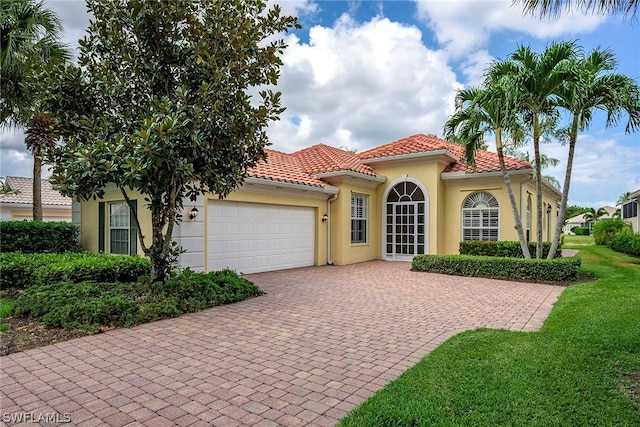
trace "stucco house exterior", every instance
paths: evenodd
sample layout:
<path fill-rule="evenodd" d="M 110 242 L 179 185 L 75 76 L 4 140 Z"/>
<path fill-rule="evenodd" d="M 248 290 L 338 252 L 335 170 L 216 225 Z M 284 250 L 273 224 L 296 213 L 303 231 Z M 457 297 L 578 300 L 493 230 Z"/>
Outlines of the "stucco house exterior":
<path fill-rule="evenodd" d="M 203 272 L 229 267 L 243 273 L 249 273 L 305 266 L 332 264 L 342 265 L 371 260 L 410 260 L 415 254 L 458 254 L 460 240 L 517 240 L 512 212 L 496 153 L 478 151 L 475 169 L 462 162 L 464 147 L 435 137 L 418 134 L 356 154 L 323 143 L 289 154 L 267 149 L 268 159 L 251 170 L 242 187 L 220 201 L 214 193 L 202 196 L 193 204 L 185 204 L 184 219 L 175 230 L 174 238 L 187 252 L 180 257 L 180 264 Z M 73 221 L 81 225 L 82 246 L 87 250 L 111 253 L 142 253 L 120 191 L 107 187 L 104 199 L 73 204 Z M 535 184 L 531 163 L 513 158 L 506 158 L 507 166 L 527 234 L 532 241 L 535 237 Z M 552 237 L 561 192 L 545 180 L 543 200 L 543 236 L 547 241 Z M 141 213 L 140 217 L 144 235 L 151 235 L 150 214 Z M 143 208 L 142 197 L 134 192 L 130 196 L 137 201 L 138 212 Z M 199 214 L 191 220 L 189 213 L 194 207 Z"/>
<path fill-rule="evenodd" d="M 638 189 L 629 193 L 629 201 L 621 206 L 621 217 L 625 222 L 630 223 L 635 233 L 640 233 L 640 216 L 638 213 L 638 208 L 640 204 L 640 189 Z"/>
<path fill-rule="evenodd" d="M 0 195 L 0 220 L 10 221 L 13 220 L 32 220 L 33 216 L 33 178 L 8 176 L 4 184 L 15 192 Z M 42 207 L 43 221 L 71 221 L 71 208 L 72 202 L 70 197 L 64 197 L 57 191 L 53 189 L 49 181 L 43 179 L 41 186 Z"/>

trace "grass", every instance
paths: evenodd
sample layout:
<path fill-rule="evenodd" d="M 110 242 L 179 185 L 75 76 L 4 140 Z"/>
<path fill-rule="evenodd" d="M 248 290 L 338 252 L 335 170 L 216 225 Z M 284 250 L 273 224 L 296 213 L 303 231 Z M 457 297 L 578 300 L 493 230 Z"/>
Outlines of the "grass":
<path fill-rule="evenodd" d="M 572 249 L 567 246 L 578 246 L 595 245 L 593 236 L 565 235 L 563 248 Z"/>
<path fill-rule="evenodd" d="M 0 332 L 8 331 L 9 325 L 5 324 L 4 321 L 5 318 L 13 314 L 15 304 L 15 300 L 7 298 L 2 298 L 4 299 L 0 299 Z"/>
<path fill-rule="evenodd" d="M 640 425 L 640 275 L 640 266 L 633 263 L 633 258 L 614 252 L 603 246 L 588 245 L 585 236 L 573 236 L 565 241 L 565 247 L 580 249 L 584 271 L 598 277 L 597 281 L 571 286 L 564 291 L 541 330 L 530 333 L 483 329 L 462 333 L 450 339 L 343 419 L 339 426 L 511 425 L 619 425 Z"/>

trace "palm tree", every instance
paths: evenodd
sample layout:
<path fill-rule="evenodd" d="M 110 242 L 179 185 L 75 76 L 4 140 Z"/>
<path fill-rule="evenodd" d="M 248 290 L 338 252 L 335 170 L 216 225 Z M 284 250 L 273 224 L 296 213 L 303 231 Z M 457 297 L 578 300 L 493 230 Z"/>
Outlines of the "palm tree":
<path fill-rule="evenodd" d="M 536 213 L 537 233 L 536 258 L 542 258 L 543 215 L 540 141 L 544 128 L 544 118 L 557 114 L 553 104 L 555 92 L 564 82 L 573 80 L 576 76 L 571 67 L 573 63 L 572 59 L 576 56 L 577 48 L 574 42 L 554 42 L 549 45 L 542 54 L 535 53 L 529 47 L 521 46 L 504 61 L 495 62 L 489 69 L 489 78 L 496 80 L 508 76 L 513 84 L 511 90 L 517 94 L 520 110 L 531 129 L 534 148 L 534 164 L 536 183 Z"/>
<path fill-rule="evenodd" d="M 466 161 L 471 165 L 475 165 L 475 152 L 479 149 L 486 148 L 485 137 L 486 133 L 492 133 L 495 137 L 496 146 L 501 170 L 508 194 L 522 251 L 525 258 L 531 258 L 527 241 L 523 230 L 522 223 L 512 186 L 505 164 L 504 155 L 504 142 L 503 137 L 516 137 L 520 134 L 514 112 L 509 110 L 509 105 L 513 105 L 513 100 L 510 96 L 509 86 L 506 78 L 499 81 L 490 82 L 482 88 L 472 88 L 458 91 L 455 101 L 455 112 L 445 124 L 444 129 L 445 138 L 465 145 L 465 153 Z"/>
<path fill-rule="evenodd" d="M 562 196 L 559 214 L 560 218 L 564 217 L 568 199 L 572 168 L 578 132 L 588 128 L 593 117 L 594 110 L 601 110 L 607 113 L 606 126 L 608 127 L 617 123 L 621 115 L 625 112 L 630 116 L 626 126 L 626 132 L 636 131 L 640 126 L 640 89 L 633 79 L 620 74 L 610 72 L 615 69 L 616 64 L 615 55 L 610 49 L 594 49 L 588 56 L 577 58 L 574 67 L 580 75 L 578 79 L 566 82 L 557 89 L 558 96 L 557 105 L 569 112 L 572 118 L 568 131 L 569 149 Z M 562 224 L 556 224 L 556 229 L 548 257 L 554 257 L 558 246 L 562 229 Z"/>
<path fill-rule="evenodd" d="M 626 17 L 635 17 L 638 7 L 638 0 L 541 0 L 514 0 L 512 4 L 524 4 L 524 14 L 537 15 L 540 17 L 556 17 L 560 15 L 563 9 L 568 12 L 573 8 L 581 11 L 585 13 L 608 14 L 622 14 Z"/>
<path fill-rule="evenodd" d="M 33 220 L 42 222 L 41 171 L 43 150 L 54 145 L 55 140 L 50 130 L 52 119 L 38 109 L 38 97 L 28 91 L 25 84 L 43 64 L 69 60 L 70 52 L 59 40 L 62 29 L 61 21 L 52 11 L 45 9 L 43 3 L 30 0 L 2 0 L 0 7 L 0 66 L 3 74 L 0 84 L 0 125 L 8 127 L 21 127 L 26 128 L 25 144 L 34 156 L 33 181 Z"/>
<path fill-rule="evenodd" d="M 625 204 L 631 201 L 630 194 L 630 192 L 626 192 L 620 196 L 616 204 L 616 206 L 624 205 Z"/>

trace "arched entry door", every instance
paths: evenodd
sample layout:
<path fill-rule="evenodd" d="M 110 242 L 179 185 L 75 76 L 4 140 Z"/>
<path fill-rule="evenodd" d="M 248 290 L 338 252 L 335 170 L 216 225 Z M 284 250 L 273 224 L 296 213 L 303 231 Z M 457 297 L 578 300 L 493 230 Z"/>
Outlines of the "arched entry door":
<path fill-rule="evenodd" d="M 427 232 L 426 223 L 426 195 L 417 183 L 406 180 L 393 186 L 387 194 L 385 204 L 385 258 L 390 259 L 410 260 L 414 255 L 426 253 Z"/>

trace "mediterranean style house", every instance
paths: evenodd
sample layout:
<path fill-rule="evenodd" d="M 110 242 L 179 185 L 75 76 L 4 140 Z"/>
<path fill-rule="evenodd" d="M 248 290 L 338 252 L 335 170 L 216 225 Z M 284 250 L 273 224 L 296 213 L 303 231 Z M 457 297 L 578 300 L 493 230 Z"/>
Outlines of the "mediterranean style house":
<path fill-rule="evenodd" d="M 203 195 L 193 204 L 185 204 L 183 220 L 175 230 L 174 239 L 187 251 L 180 258 L 180 265 L 204 272 L 230 267 L 242 273 L 250 273 L 305 266 L 332 264 L 342 265 L 371 260 L 410 260 L 417 254 L 458 254 L 460 240 L 517 240 L 512 211 L 496 154 L 488 151 L 477 151 L 475 169 L 463 162 L 464 147 L 435 137 L 418 134 L 359 153 L 354 153 L 322 144 L 315 145 L 290 154 L 269 150 L 267 160 L 252 168 L 242 186 L 222 201 L 214 194 Z M 81 225 L 82 246 L 87 250 L 129 254 L 141 252 L 127 207 L 119 190 L 107 187 L 103 200 L 92 200 L 73 204 L 73 221 Z M 506 163 L 526 233 L 530 240 L 535 239 L 535 185 L 531 163 L 508 157 Z M 543 237 L 549 241 L 555 227 L 560 191 L 545 181 L 543 200 Z M 140 213 L 143 235 L 151 235 L 150 214 Z M 137 200 L 137 210 L 142 211 L 144 202 L 140 194 L 132 192 L 131 197 Z"/>
<path fill-rule="evenodd" d="M 12 192 L 5 194 L 0 194 L 0 220 L 8 221 L 23 220 L 32 220 L 33 216 L 33 178 L 8 176 L 3 184 Z M 59 192 L 53 189 L 51 183 L 47 180 L 43 179 L 41 182 L 41 192 L 43 221 L 61 221 L 70 222 L 72 218 L 72 212 L 71 208 L 72 202 L 71 198 L 62 196 Z"/>

